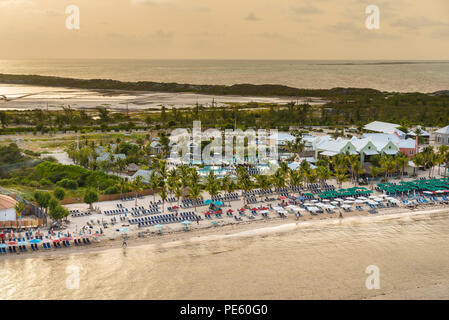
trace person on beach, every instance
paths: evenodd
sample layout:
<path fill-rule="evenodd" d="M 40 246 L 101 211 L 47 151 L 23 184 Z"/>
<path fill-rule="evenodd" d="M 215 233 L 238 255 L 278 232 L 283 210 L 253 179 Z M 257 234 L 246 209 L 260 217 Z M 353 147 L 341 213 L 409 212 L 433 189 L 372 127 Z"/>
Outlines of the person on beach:
<path fill-rule="evenodd" d="M 129 239 L 125 236 L 123 239 L 122 248 L 126 248 L 127 246 L 127 239 Z"/>
<path fill-rule="evenodd" d="M 339 218 L 343 218 L 342 212 L 340 210 L 339 213 Z"/>
<path fill-rule="evenodd" d="M 199 223 L 199 218 L 200 217 L 196 216 L 196 221 L 198 225 Z"/>

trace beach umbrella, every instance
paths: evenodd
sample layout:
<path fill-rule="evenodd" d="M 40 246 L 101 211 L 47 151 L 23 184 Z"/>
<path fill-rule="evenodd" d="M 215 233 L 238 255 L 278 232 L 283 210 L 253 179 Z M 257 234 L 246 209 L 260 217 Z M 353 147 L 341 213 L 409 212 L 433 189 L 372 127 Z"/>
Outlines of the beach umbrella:
<path fill-rule="evenodd" d="M 210 199 L 206 200 L 203 202 L 206 204 L 211 204 L 213 201 Z"/>
<path fill-rule="evenodd" d="M 41 241 L 40 239 L 31 239 L 29 242 L 29 243 L 33 244 L 37 244 L 42 242 Z"/>
<path fill-rule="evenodd" d="M 5 244 L 0 244 L 0 248 L 5 248 L 8 246 Z"/>
<path fill-rule="evenodd" d="M 336 207 L 332 205 L 325 205 L 325 208 L 329 209 L 333 210 L 331 209 L 336 209 Z"/>
<path fill-rule="evenodd" d="M 350 204 L 354 203 L 354 201 L 350 200 L 345 200 L 344 203 L 346 204 Z"/>
<path fill-rule="evenodd" d="M 311 211 L 318 211 L 321 210 L 317 207 L 308 207 L 308 210 Z"/>
<path fill-rule="evenodd" d="M 280 200 L 284 200 L 287 198 L 284 196 L 280 196 L 279 198 Z"/>
<path fill-rule="evenodd" d="M 218 222 L 214 221 L 210 224 L 214 225 L 218 225 Z"/>
<path fill-rule="evenodd" d="M 323 199 L 322 202 L 330 202 L 330 200 L 328 199 Z"/>
<path fill-rule="evenodd" d="M 244 208 L 240 208 L 239 210 L 238 208 L 238 211 L 243 212 L 246 210 Z"/>
<path fill-rule="evenodd" d="M 344 200 L 340 198 L 337 198 L 333 200 L 340 202 L 344 202 Z"/>
<path fill-rule="evenodd" d="M 121 232 L 129 232 L 129 228 L 122 228 L 118 230 Z"/>
<path fill-rule="evenodd" d="M 232 213 L 235 211 L 231 209 L 229 209 L 228 208 L 227 213 Z"/>
<path fill-rule="evenodd" d="M 181 223 L 181 224 L 186 225 L 192 224 L 191 223 L 191 222 L 187 220 L 186 220 L 182 222 Z"/>
<path fill-rule="evenodd" d="M 329 202 L 333 205 L 337 205 L 340 203 L 336 201 L 334 201 Z"/>
<path fill-rule="evenodd" d="M 165 226 L 162 226 L 164 225 L 158 224 L 154 226 L 154 228 L 161 229 Z"/>
<path fill-rule="evenodd" d="M 222 206 L 223 204 L 223 202 L 221 201 L 216 201 L 215 200 L 214 205 L 218 206 Z"/>
<path fill-rule="evenodd" d="M 251 211 L 257 211 L 259 209 L 257 208 L 252 208 Z"/>
<path fill-rule="evenodd" d="M 346 200 L 355 201 L 355 198 L 351 197 L 347 197 Z"/>
<path fill-rule="evenodd" d="M 15 241 L 10 241 L 6 243 L 9 245 L 15 245 L 18 243 Z"/>
<path fill-rule="evenodd" d="M 344 208 L 351 208 L 351 206 L 346 204 L 345 204 L 340 207 Z"/>
<path fill-rule="evenodd" d="M 173 206 L 172 208 L 173 210 L 177 210 L 180 208 L 177 206 Z"/>

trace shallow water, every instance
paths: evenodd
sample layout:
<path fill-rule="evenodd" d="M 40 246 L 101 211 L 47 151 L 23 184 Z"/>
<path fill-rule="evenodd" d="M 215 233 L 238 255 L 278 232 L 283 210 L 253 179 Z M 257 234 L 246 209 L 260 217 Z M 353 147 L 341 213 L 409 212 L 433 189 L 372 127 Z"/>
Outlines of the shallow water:
<path fill-rule="evenodd" d="M 0 73 L 50 75 L 75 78 L 96 79 L 100 78 L 127 81 L 144 81 L 171 82 L 198 84 L 223 84 L 230 85 L 238 83 L 271 84 L 282 84 L 302 88 L 366 87 L 389 91 L 407 91 L 432 92 L 438 90 L 449 89 L 449 61 L 378 61 L 356 60 L 351 61 L 333 60 L 132 60 L 77 60 L 62 59 L 58 60 L 0 60 Z"/>
<path fill-rule="evenodd" d="M 221 299 L 358 299 L 382 297 L 403 298 L 449 298 L 449 216 L 446 212 L 428 215 L 405 215 L 398 217 L 357 218 L 340 221 L 323 221 L 299 224 L 295 223 L 229 235 L 211 236 L 188 241 L 175 242 L 158 245 L 148 245 L 86 253 L 19 259 L 1 260 L 0 299 L 208 299 L 212 298 Z M 368 275 L 364 270 L 370 265 L 378 266 L 380 271 L 380 290 L 366 290 L 365 282 Z M 66 282 L 71 275 L 66 272 L 68 266 L 77 266 L 80 272 L 79 289 L 67 289 Z"/>

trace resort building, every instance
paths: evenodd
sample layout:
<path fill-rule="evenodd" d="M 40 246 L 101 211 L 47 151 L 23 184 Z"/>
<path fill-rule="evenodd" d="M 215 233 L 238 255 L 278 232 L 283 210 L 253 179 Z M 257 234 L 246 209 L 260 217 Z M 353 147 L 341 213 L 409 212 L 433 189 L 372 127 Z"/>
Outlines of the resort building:
<path fill-rule="evenodd" d="M 435 143 L 441 145 L 449 145 L 449 126 L 447 126 L 440 129 L 435 132 Z"/>
<path fill-rule="evenodd" d="M 96 159 L 97 162 L 106 161 L 110 160 L 111 154 L 108 152 L 103 152 L 105 153 L 101 153 Z M 126 155 L 124 154 L 112 154 L 114 161 L 117 161 L 119 159 L 126 160 Z"/>
<path fill-rule="evenodd" d="M 371 134 L 364 134 L 362 138 L 353 137 L 349 140 L 340 138 L 334 139 L 329 136 L 319 137 L 318 136 L 314 143 L 315 147 L 315 158 L 322 156 L 332 157 L 338 154 L 356 154 L 360 155 L 362 165 L 366 162 L 370 162 L 370 157 L 377 155 L 395 155 L 401 152 L 405 154 L 410 158 L 414 156 L 417 152 L 417 144 L 416 139 L 400 139 L 396 133 L 387 134 L 383 133 L 373 133 Z"/>
<path fill-rule="evenodd" d="M 16 200 L 8 196 L 4 195 L 0 195 L 0 221 L 16 221 L 16 215 L 15 206 L 18 202 Z"/>
<path fill-rule="evenodd" d="M 403 139 L 404 138 L 406 138 L 406 133 L 405 133 L 398 129 L 401 125 L 396 124 L 378 121 L 374 121 L 364 126 L 365 130 L 374 132 L 390 134 L 395 134 L 399 137 Z"/>
<path fill-rule="evenodd" d="M 409 138 L 414 139 L 417 137 L 417 133 L 415 132 L 418 132 L 419 138 L 420 136 L 423 142 L 423 143 L 428 144 L 430 139 L 430 133 L 424 130 L 421 126 L 417 126 L 414 130 L 409 130 L 406 137 Z"/>

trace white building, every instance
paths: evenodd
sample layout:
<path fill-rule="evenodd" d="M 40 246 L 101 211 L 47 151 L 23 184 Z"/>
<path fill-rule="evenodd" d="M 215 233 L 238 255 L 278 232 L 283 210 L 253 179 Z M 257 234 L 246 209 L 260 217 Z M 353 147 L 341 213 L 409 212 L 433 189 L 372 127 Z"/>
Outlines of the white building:
<path fill-rule="evenodd" d="M 405 138 L 407 134 L 397 129 L 401 126 L 398 124 L 396 124 L 378 121 L 374 121 L 364 126 L 364 129 L 370 131 L 389 134 L 396 134 L 401 138 Z"/>
<path fill-rule="evenodd" d="M 449 145 L 449 126 L 447 126 L 440 129 L 435 132 L 435 140 L 436 144 L 445 145 Z"/>
<path fill-rule="evenodd" d="M 17 203 L 17 201 L 10 197 L 5 195 L 0 195 L 0 221 L 16 221 L 16 215 L 15 206 Z"/>

